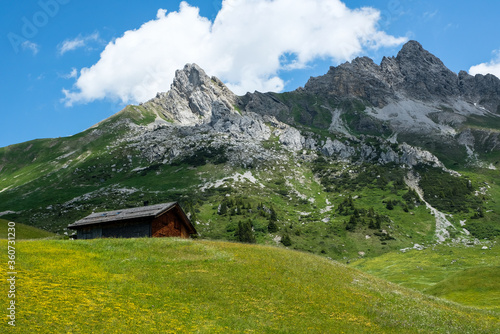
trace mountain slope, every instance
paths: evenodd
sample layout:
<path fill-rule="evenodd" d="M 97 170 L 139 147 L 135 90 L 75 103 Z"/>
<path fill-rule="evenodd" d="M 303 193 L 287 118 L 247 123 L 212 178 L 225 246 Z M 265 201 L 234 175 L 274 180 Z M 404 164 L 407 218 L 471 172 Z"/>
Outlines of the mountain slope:
<path fill-rule="evenodd" d="M 18 270 L 24 274 L 15 282 L 18 289 L 16 329 L 21 333 L 33 332 L 48 333 L 71 331 L 77 333 L 104 332 L 136 333 L 140 331 L 171 333 L 203 333 L 210 332 L 239 333 L 249 331 L 268 333 L 344 332 L 349 333 L 432 333 L 441 332 L 496 333 L 500 326 L 498 316 L 494 313 L 464 307 L 418 293 L 381 280 L 323 257 L 271 247 L 218 242 L 167 239 L 107 239 L 84 241 L 24 241 L 17 244 L 19 259 Z M 4 321 L 0 326 L 8 326 Z"/>
<path fill-rule="evenodd" d="M 94 211 L 180 200 L 203 238 L 239 240 L 239 222 L 250 221 L 258 243 L 284 243 L 288 246 L 346 260 L 363 255 L 374 256 L 392 250 L 443 241 L 480 242 L 473 238 L 494 238 L 500 234 L 500 204 L 495 200 L 500 192 L 496 165 L 500 160 L 498 104 L 500 80 L 491 76 L 469 76 L 450 72 L 440 60 L 412 41 L 405 45 L 396 58 L 384 58 L 380 66 L 365 57 L 333 68 L 322 77 L 311 78 L 304 88 L 281 94 L 256 92 L 237 97 L 217 78 L 211 78 L 197 65 L 189 64 L 177 72 L 170 90 L 138 106 L 130 106 L 86 131 L 68 138 L 37 140 L 0 149 L 0 213 L 7 218 L 62 233 L 68 224 Z"/>
<path fill-rule="evenodd" d="M 58 236 L 50 232 L 19 223 L 13 225 L 8 221 L 0 218 L 0 239 L 8 239 L 10 235 L 10 240 L 34 239 L 53 238 Z M 9 234 L 9 227 L 14 227 L 15 232 L 10 232 L 15 234 Z"/>
<path fill-rule="evenodd" d="M 403 252 L 393 252 L 371 259 L 361 259 L 352 263 L 353 267 L 378 277 L 421 292 L 450 300 L 465 305 L 486 309 L 500 311 L 500 283 L 497 278 L 500 270 L 500 259 L 499 254 L 500 250 L 495 243 L 488 247 L 484 246 L 452 247 L 439 245 L 423 250 L 407 250 Z"/>

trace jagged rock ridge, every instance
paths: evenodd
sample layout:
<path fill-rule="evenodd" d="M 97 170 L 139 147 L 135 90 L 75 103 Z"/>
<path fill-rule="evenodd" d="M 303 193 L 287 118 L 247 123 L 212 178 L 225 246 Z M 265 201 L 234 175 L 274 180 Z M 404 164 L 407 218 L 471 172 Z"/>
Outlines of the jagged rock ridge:
<path fill-rule="evenodd" d="M 438 159 L 427 151 L 415 148 L 410 149 L 408 144 L 403 143 L 397 153 L 387 144 L 382 143 L 382 148 L 374 148 L 347 134 L 348 138 L 355 141 L 350 143 L 337 139 L 322 139 L 310 132 L 299 131 L 294 126 L 278 120 L 275 115 L 289 114 L 288 107 L 272 95 L 256 93 L 237 98 L 217 77 L 210 78 L 197 64 L 188 64 L 181 70 L 177 71 L 171 90 L 166 93 L 160 93 L 153 99 L 143 104 L 144 107 L 159 112 L 161 116 L 174 121 L 171 125 L 165 121 L 160 129 L 156 128 L 154 134 L 142 131 L 138 134 L 141 139 L 131 138 L 131 142 L 147 144 L 142 150 L 150 160 L 168 162 L 176 159 L 180 155 L 193 153 L 185 147 L 195 148 L 210 141 L 213 147 L 227 147 L 232 154 L 228 155 L 235 165 L 242 161 L 245 166 L 254 165 L 256 161 L 266 161 L 274 158 L 287 159 L 282 155 L 271 157 L 266 150 L 262 148 L 261 143 L 268 140 L 273 136 L 290 152 L 299 153 L 305 149 L 318 153 L 348 161 L 355 159 L 361 162 L 366 161 L 381 163 L 400 163 L 412 166 L 421 162 L 431 162 L 438 165 Z M 374 64 L 367 58 L 361 58 L 348 65 L 370 73 Z M 357 90 L 348 87 L 347 91 L 336 93 L 347 94 Z M 172 131 L 179 131 L 178 125 L 183 136 L 175 136 Z M 243 155 L 233 152 L 247 152 Z M 237 112 L 240 106 L 244 108 Z"/>
<path fill-rule="evenodd" d="M 329 94 L 341 97 L 356 97 L 365 99 L 376 107 L 382 107 L 392 100 L 405 97 L 421 101 L 430 101 L 449 102 L 454 99 L 463 98 L 468 102 L 479 104 L 492 112 L 496 112 L 500 103 L 500 80 L 492 75 L 481 75 L 471 76 L 462 70 L 458 75 L 448 69 L 441 60 L 427 51 L 416 40 L 406 43 L 396 57 L 384 57 L 380 65 L 376 65 L 370 58 L 364 57 L 358 58 L 337 67 L 331 67 L 327 74 L 309 80 L 305 86 L 304 90 L 317 94 Z"/>

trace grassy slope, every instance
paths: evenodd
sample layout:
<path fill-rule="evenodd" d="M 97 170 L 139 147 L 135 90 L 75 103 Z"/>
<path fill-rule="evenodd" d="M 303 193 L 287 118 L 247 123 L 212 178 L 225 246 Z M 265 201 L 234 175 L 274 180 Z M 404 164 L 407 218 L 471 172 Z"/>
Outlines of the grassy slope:
<path fill-rule="evenodd" d="M 399 252 L 393 252 L 385 254 L 376 258 L 359 260 L 352 265 L 359 269 L 392 282 L 427 293 L 463 304 L 493 310 L 500 311 L 500 267 L 500 247 L 495 243 L 488 249 L 482 249 L 482 246 L 462 247 L 451 247 L 444 245 L 437 245 L 422 251 L 412 250 L 405 253 Z"/>
<path fill-rule="evenodd" d="M 65 332 L 82 333 L 100 332 L 113 333 L 161 332 L 166 333 L 240 333 L 244 332 L 275 333 L 434 333 L 438 332 L 491 333 L 500 331 L 499 318 L 493 313 L 463 307 L 415 292 L 381 280 L 335 262 L 313 255 L 272 247 L 216 242 L 169 239 L 102 239 L 89 241 L 26 241 L 17 243 L 17 269 L 20 273 L 17 282 L 17 312 L 16 333 L 61 333 Z M 7 287 L 4 281 L 1 290 L 6 291 Z M 6 242 L 1 240 L 0 245 L 4 248 Z"/>
<path fill-rule="evenodd" d="M 16 223 L 14 227 L 15 227 L 15 240 L 26 239 L 39 239 L 43 238 L 56 237 L 56 234 L 46 231 L 30 226 L 19 223 Z M 9 220 L 0 219 L 0 239 L 7 239 L 9 225 L 8 227 Z"/>

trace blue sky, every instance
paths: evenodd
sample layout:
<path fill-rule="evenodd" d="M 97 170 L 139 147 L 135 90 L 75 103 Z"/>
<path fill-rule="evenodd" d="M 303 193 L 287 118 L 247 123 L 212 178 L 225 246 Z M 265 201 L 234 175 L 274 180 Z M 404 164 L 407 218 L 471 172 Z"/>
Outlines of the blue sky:
<path fill-rule="evenodd" d="M 343 0 L 238 0 L 214 1 L 189 0 L 185 2 L 162 0 L 135 1 L 53 0 L 25 1 L 5 0 L 0 3 L 0 76 L 0 95 L 2 99 L 0 147 L 39 138 L 58 137 L 73 135 L 114 114 L 130 103 L 138 103 L 154 96 L 156 91 L 168 91 L 175 69 L 189 62 L 196 62 L 210 74 L 218 76 L 239 94 L 249 91 L 288 91 L 304 85 L 308 78 L 326 73 L 329 67 L 359 56 L 369 56 L 379 63 L 382 57 L 396 55 L 404 41 L 411 39 L 417 40 L 428 50 L 437 56 L 453 71 L 465 70 L 474 73 L 493 73 L 500 77 L 500 38 L 496 23 L 500 12 L 500 2 L 492 0 L 465 1 L 459 0 Z"/>

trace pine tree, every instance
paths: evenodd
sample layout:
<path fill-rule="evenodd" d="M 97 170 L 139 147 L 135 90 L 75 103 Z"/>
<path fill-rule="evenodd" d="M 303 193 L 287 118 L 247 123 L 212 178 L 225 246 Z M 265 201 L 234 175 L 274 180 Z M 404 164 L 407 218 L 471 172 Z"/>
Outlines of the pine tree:
<path fill-rule="evenodd" d="M 227 203 L 224 201 L 223 201 L 220 206 L 219 209 L 218 214 L 221 215 L 225 215 L 227 212 Z"/>
<path fill-rule="evenodd" d="M 367 226 L 371 229 L 377 229 L 376 225 L 373 219 L 371 219 L 369 225 Z"/>
<path fill-rule="evenodd" d="M 403 209 L 405 212 L 409 212 L 409 208 L 407 204 L 403 204 Z"/>
<path fill-rule="evenodd" d="M 381 229 L 381 225 L 382 219 L 378 214 L 376 217 L 375 228 L 377 229 Z"/>
<path fill-rule="evenodd" d="M 349 205 L 352 209 L 354 207 L 353 200 L 351 195 L 349 195 L 348 200 L 348 207 Z"/>
<path fill-rule="evenodd" d="M 292 245 L 292 243 L 290 237 L 288 233 L 286 233 L 286 234 L 282 236 L 281 241 L 282 244 L 286 247 L 288 247 Z"/>
<path fill-rule="evenodd" d="M 271 233 L 276 233 L 278 230 L 278 228 L 275 222 L 271 220 L 270 220 L 268 224 L 268 232 Z"/>
<path fill-rule="evenodd" d="M 372 218 L 373 217 L 375 216 L 374 210 L 373 206 L 372 208 L 371 206 L 368 212 L 368 217 Z"/>
<path fill-rule="evenodd" d="M 353 215 L 352 214 L 349 221 L 346 225 L 346 230 L 350 231 L 354 231 L 356 229 L 357 223 L 357 218 Z"/>
<path fill-rule="evenodd" d="M 240 221 L 238 224 L 238 228 L 235 234 L 240 242 L 251 243 L 256 243 L 256 239 L 252 228 L 252 224 L 250 220 L 243 222 Z"/>
<path fill-rule="evenodd" d="M 343 203 L 340 203 L 337 209 L 337 211 L 340 212 L 338 213 L 342 215 L 344 210 L 344 207 Z"/>
<path fill-rule="evenodd" d="M 271 206 L 270 211 L 270 220 L 275 222 L 276 220 L 277 222 L 277 214 L 273 207 L 274 206 Z"/>
<path fill-rule="evenodd" d="M 484 216 L 484 212 L 482 207 L 481 205 L 478 209 L 478 216 L 481 218 L 485 217 Z"/>

